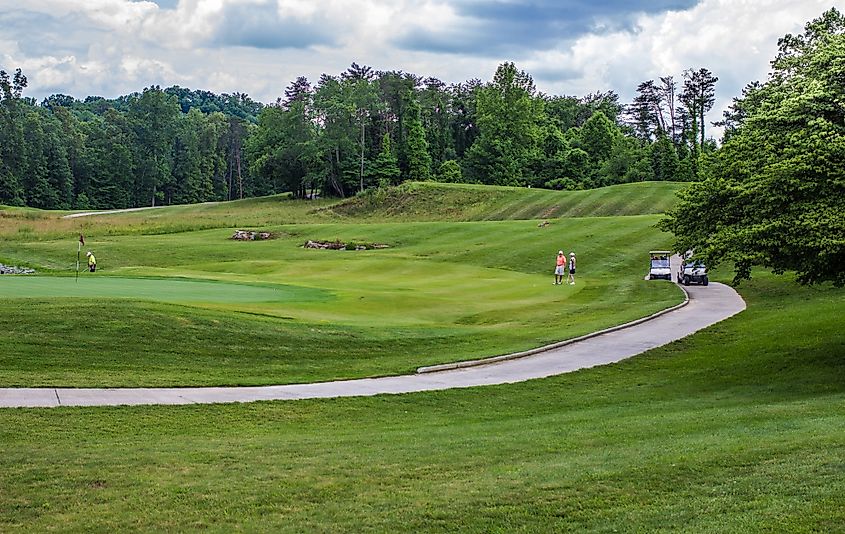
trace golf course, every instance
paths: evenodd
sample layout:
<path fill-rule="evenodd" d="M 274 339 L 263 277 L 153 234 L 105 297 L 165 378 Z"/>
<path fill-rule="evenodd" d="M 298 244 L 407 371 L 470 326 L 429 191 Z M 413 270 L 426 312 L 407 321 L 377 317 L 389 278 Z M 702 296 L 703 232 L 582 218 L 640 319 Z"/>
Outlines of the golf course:
<path fill-rule="evenodd" d="M 841 321 L 845 291 L 828 284 L 798 286 L 791 276 L 759 272 L 736 288 L 747 303 L 746 311 L 681 340 L 618 363 L 515 384 L 374 397 L 182 406 L 0 409 L 0 530 L 173 530 L 323 532 L 447 531 L 476 532 L 546 531 L 833 532 L 845 525 L 845 336 Z M 645 280 L 649 250 L 671 248 L 673 238 L 656 226 L 685 184 L 648 182 L 570 191 L 417 182 L 371 190 L 350 199 L 295 200 L 287 195 L 67 218 L 68 212 L 0 207 L 0 263 L 36 269 L 36 275 L 0 275 L 0 387 L 47 388 L 223 387 L 295 384 L 404 375 L 421 367 L 524 351 L 640 319 L 684 302 L 684 293 L 675 283 Z M 576 284 L 552 285 L 557 250 L 578 254 Z M 268 232 L 270 240 L 233 241 L 236 230 Z M 97 255 L 97 273 L 76 268 L 89 249 Z M 727 267 L 710 272 L 712 281 L 730 282 L 732 272 Z M 303 247 L 309 241 L 344 243 L 339 250 Z"/>

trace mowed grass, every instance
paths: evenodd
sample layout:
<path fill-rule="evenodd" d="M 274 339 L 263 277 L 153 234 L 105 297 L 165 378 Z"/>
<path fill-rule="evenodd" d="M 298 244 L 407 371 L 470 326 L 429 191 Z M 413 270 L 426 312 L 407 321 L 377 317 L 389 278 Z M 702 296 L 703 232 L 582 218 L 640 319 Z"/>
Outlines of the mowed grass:
<path fill-rule="evenodd" d="M 677 201 L 675 193 L 688 184 L 671 182 L 654 182 L 623 184 L 582 191 L 554 191 L 517 187 L 419 182 L 411 182 L 383 191 L 375 190 L 322 209 L 317 212 L 382 220 L 393 218 L 422 221 L 443 220 L 473 221 L 486 220 L 541 219 L 564 217 L 619 216 L 663 213 Z"/>
<path fill-rule="evenodd" d="M 219 228 L 244 228 L 293 224 L 364 220 L 379 222 L 391 219 L 402 221 L 460 221 L 538 219 L 566 217 L 616 216 L 662 213 L 677 201 L 675 193 L 687 184 L 667 182 L 653 182 L 618 185 L 583 191 L 556 191 L 510 187 L 480 186 L 426 182 L 405 184 L 340 201 L 335 199 L 295 200 L 288 195 L 279 195 L 228 202 L 173 206 L 140 211 L 107 214 L 78 218 L 62 218 L 69 212 L 55 212 L 26 208 L 0 207 L 0 241 L 41 241 L 67 238 L 81 233 L 94 236 L 163 234 Z"/>
<path fill-rule="evenodd" d="M 280 238 L 262 242 L 233 242 L 230 229 L 143 236 L 90 236 L 86 243 L 98 253 L 100 271 L 81 274 L 78 283 L 70 276 L 0 279 L 0 328 L 9 335 L 0 338 L 0 384 L 19 386 L 116 386 L 250 385 L 303 382 L 412 372 L 418 366 L 501 354 L 539 346 L 638 318 L 678 303 L 683 294 L 671 284 L 645 282 L 646 250 L 665 245 L 668 237 L 655 229 L 656 215 L 555 220 L 541 228 L 534 220 L 461 223 L 302 224 L 272 227 Z M 66 273 L 76 254 L 66 240 L 5 244 L 8 253 Z M 576 286 L 553 286 L 551 273 L 557 248 L 579 251 L 579 272 Z M 305 239 L 317 239 L 388 243 L 389 250 L 341 251 L 302 249 Z"/>
<path fill-rule="evenodd" d="M 845 290 L 827 287 L 801 288 L 779 277 L 755 275 L 755 281 L 740 288 L 750 307 L 745 312 L 696 335 L 617 364 L 514 385 L 370 398 L 177 407 L 19 409 L 0 412 L 0 530 L 144 531 L 415 532 L 841 532 L 845 519 L 845 340 L 841 322 Z"/>

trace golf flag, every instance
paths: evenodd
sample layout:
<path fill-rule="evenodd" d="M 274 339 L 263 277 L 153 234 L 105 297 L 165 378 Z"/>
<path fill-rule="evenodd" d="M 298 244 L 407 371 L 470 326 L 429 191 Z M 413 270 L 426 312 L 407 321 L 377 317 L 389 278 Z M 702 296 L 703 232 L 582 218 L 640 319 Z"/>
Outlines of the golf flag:
<path fill-rule="evenodd" d="M 76 280 L 78 284 L 78 278 L 80 261 L 80 257 L 81 249 L 84 244 L 84 237 L 81 233 L 79 236 L 78 251 L 77 251 L 76 274 Z"/>

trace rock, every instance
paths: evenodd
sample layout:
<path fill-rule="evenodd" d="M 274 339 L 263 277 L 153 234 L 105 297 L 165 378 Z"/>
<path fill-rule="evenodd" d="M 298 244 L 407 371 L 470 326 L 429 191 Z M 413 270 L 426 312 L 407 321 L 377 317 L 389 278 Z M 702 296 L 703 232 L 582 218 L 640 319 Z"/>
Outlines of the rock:
<path fill-rule="evenodd" d="M 260 232 L 245 230 L 238 230 L 232 235 L 231 239 L 236 240 L 246 241 L 259 240 L 265 240 L 272 239 L 276 236 L 270 232 Z"/>
<path fill-rule="evenodd" d="M 337 250 L 357 250 L 380 249 L 389 248 L 389 245 L 383 244 L 345 243 L 338 240 L 334 241 L 320 241 L 308 240 L 303 245 L 304 248 Z"/>
<path fill-rule="evenodd" d="M 31 274 L 35 274 L 36 271 L 33 269 L 14 266 L 8 266 L 0 263 L 0 275 L 4 274 L 23 275 Z"/>

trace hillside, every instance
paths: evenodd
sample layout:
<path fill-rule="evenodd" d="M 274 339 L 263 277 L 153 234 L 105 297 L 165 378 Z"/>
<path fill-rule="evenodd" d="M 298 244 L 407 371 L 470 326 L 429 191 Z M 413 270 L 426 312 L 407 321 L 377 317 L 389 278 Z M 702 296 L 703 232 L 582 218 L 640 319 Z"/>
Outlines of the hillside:
<path fill-rule="evenodd" d="M 541 189 L 427 182 L 411 182 L 384 190 L 374 190 L 328 207 L 322 211 L 345 217 L 372 219 L 398 219 L 419 221 L 440 220 L 463 221 L 539 219 L 564 217 L 621 216 L 663 213 L 676 202 L 676 194 L 687 184 L 672 182 L 650 182 L 616 185 L 596 189 L 575 191 L 556 191 Z"/>
<path fill-rule="evenodd" d="M 294 199 L 289 195 L 277 195 L 233 201 L 160 207 L 140 211 L 105 213 L 87 217 L 63 218 L 68 212 L 0 207 L 0 241 L 39 241 L 64 238 L 81 232 L 85 235 L 156 235 L 222 228 L 248 228 L 309 223 L 327 223 L 352 220 L 369 223 L 388 222 L 448 222 L 550 219 L 561 217 L 629 216 L 663 213 L 677 201 L 676 193 L 686 184 L 671 182 L 649 182 L 611 186 L 590 190 L 570 191 L 427 182 L 413 182 L 381 190 L 372 190 L 360 195 L 341 200 L 326 198 L 311 200 Z"/>

